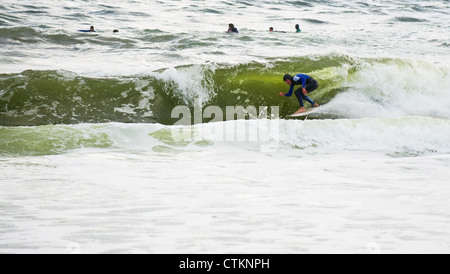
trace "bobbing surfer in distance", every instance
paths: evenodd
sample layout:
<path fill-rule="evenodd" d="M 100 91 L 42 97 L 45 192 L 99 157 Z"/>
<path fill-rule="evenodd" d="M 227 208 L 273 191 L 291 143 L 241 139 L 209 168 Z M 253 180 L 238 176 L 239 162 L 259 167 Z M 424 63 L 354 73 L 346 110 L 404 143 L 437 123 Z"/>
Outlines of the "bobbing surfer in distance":
<path fill-rule="evenodd" d="M 294 92 L 297 98 L 300 105 L 300 109 L 294 113 L 296 114 L 301 113 L 307 111 L 304 107 L 303 99 L 307 101 L 314 107 L 320 106 L 306 95 L 317 89 L 319 85 L 317 81 L 313 78 L 307 75 L 303 74 L 298 74 L 293 77 L 287 73 L 282 79 L 290 86 L 289 92 L 287 93 L 280 92 L 279 95 L 289 97 L 292 95 L 295 85 L 301 85 L 301 88 L 299 88 Z"/>
<path fill-rule="evenodd" d="M 229 26 L 227 33 L 239 33 L 238 29 L 233 25 L 235 24 L 230 23 Z"/>
<path fill-rule="evenodd" d="M 79 32 L 96 32 L 94 28 L 94 26 L 90 26 L 90 29 L 88 30 L 79 30 Z"/>

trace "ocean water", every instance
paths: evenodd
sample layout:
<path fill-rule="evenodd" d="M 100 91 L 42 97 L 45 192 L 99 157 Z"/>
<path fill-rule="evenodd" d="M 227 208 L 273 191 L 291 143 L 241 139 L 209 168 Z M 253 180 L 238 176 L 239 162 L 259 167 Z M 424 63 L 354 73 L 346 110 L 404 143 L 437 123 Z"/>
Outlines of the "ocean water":
<path fill-rule="evenodd" d="M 450 1 L 328 1 L 188 1 L 26 0 L 3 0 L 0 4 L 0 253 L 450 253 Z M 292 120 L 285 117 L 299 108 L 296 99 L 277 96 L 289 88 L 281 79 L 285 73 L 306 73 L 318 80 L 320 87 L 309 96 L 323 106 L 307 118 Z M 234 23 L 240 34 L 225 34 L 229 23 Z M 95 25 L 96 33 L 78 32 L 87 29 Z M 295 33 L 295 24 L 299 24 L 303 32 Z M 269 26 L 279 32 L 268 33 Z"/>

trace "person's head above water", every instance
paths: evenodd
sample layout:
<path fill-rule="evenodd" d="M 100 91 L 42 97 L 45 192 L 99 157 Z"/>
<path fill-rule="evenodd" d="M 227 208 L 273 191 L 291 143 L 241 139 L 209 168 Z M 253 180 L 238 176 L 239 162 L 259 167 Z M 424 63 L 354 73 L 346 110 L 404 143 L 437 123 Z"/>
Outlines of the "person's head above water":
<path fill-rule="evenodd" d="M 235 33 L 238 33 L 238 31 L 236 27 L 235 28 L 234 24 L 230 23 L 229 26 L 228 31 L 226 32 L 231 33 L 231 32 Z"/>
<path fill-rule="evenodd" d="M 94 26 L 90 26 L 90 31 L 92 32 L 96 31 L 94 29 Z"/>
<path fill-rule="evenodd" d="M 293 77 L 289 74 L 285 74 L 283 77 L 283 81 L 287 83 L 289 85 L 293 84 L 292 83 Z"/>

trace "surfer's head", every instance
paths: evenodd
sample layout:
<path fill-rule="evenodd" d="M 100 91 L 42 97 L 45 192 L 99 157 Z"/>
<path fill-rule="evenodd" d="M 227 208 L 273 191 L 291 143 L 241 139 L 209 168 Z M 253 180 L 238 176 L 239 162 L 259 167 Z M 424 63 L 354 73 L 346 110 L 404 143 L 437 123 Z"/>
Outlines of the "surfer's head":
<path fill-rule="evenodd" d="M 285 76 L 284 74 L 283 81 L 285 82 L 289 85 L 293 84 L 292 83 L 293 78 L 290 74 L 286 74 Z"/>

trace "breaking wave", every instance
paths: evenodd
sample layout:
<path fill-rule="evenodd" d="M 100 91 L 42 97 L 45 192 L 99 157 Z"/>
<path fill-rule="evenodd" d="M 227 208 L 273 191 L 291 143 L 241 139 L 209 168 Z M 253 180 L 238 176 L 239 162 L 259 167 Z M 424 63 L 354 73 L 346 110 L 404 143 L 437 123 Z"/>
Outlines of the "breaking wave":
<path fill-rule="evenodd" d="M 273 59 L 263 63 L 251 63 L 235 65 L 210 64 L 175 67 L 155 71 L 145 75 L 93 78 L 62 70 L 54 71 L 27 70 L 20 73 L 0 75 L 0 126 L 28 126 L 60 124 L 124 122 L 127 123 L 150 123 L 173 124 L 178 120 L 171 117 L 172 110 L 178 105 L 185 105 L 193 109 L 196 100 L 201 101 L 203 106 L 217 106 L 225 110 L 226 106 L 279 106 L 282 118 L 296 110 L 298 106 L 295 96 L 288 98 L 278 96 L 278 92 L 287 92 L 288 87 L 281 79 L 285 73 L 307 73 L 320 82 L 320 88 L 309 95 L 323 106 L 315 118 L 341 118 L 394 117 L 412 115 L 443 117 L 450 118 L 450 97 L 448 96 L 450 84 L 449 69 L 424 62 L 395 59 L 361 59 L 338 55 L 323 56 L 301 57 L 290 59 Z"/>

